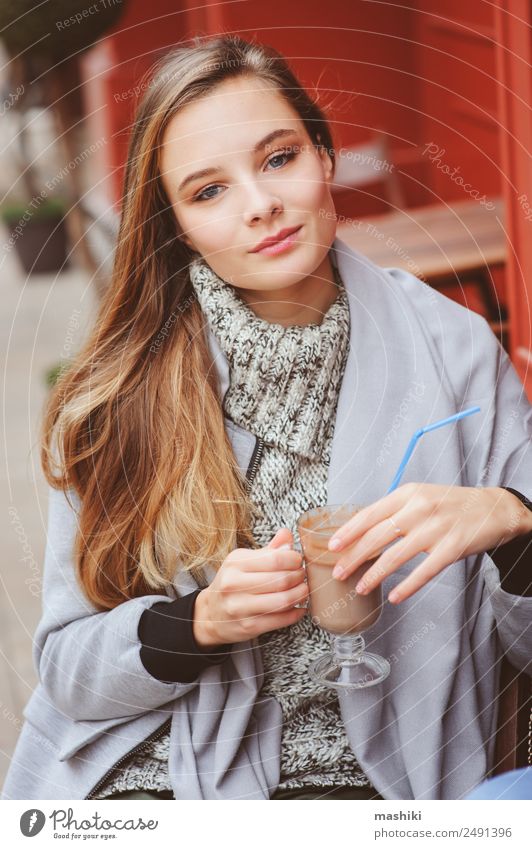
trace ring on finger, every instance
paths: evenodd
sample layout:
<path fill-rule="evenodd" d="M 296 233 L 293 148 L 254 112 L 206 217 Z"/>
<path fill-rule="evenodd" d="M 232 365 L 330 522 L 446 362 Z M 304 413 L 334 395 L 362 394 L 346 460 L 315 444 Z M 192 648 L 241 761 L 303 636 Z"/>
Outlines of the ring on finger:
<path fill-rule="evenodd" d="M 396 523 L 393 517 L 388 517 L 389 522 L 391 523 L 394 530 L 395 534 L 399 536 L 403 536 L 403 533 L 401 529 Z"/>

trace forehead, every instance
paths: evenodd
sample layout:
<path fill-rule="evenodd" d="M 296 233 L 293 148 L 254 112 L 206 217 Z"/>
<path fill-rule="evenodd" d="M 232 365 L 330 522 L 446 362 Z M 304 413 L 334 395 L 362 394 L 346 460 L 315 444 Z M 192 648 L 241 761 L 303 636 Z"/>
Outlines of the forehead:
<path fill-rule="evenodd" d="M 300 130 L 305 128 L 299 115 L 272 84 L 254 77 L 242 77 L 223 81 L 211 92 L 180 110 L 170 121 L 163 136 L 162 150 L 163 170 L 165 161 L 172 166 L 172 170 L 189 164 L 192 160 L 197 164 L 207 158 L 214 163 L 233 151 L 243 153 L 252 149 L 255 143 L 270 131 L 280 127 Z"/>

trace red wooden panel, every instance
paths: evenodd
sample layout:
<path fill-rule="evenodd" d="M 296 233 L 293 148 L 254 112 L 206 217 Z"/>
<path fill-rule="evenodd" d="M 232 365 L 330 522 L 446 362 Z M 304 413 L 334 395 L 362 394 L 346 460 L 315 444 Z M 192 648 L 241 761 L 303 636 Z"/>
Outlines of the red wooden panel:
<path fill-rule="evenodd" d="M 498 0 L 496 7 L 498 87 L 501 121 L 501 145 L 503 172 L 503 189 L 507 210 L 509 252 L 508 271 L 508 299 L 511 323 L 511 356 L 527 390 L 528 395 L 532 400 L 532 345 L 531 322 L 532 280 L 532 164 L 531 160 L 532 140 L 531 104 L 532 96 L 531 64 L 532 60 L 531 11 L 529 0 Z"/>
<path fill-rule="evenodd" d="M 431 142 L 440 149 L 439 162 L 429 157 L 431 163 L 437 167 L 428 168 L 427 179 L 434 193 L 433 202 L 439 200 L 452 201 L 464 198 L 464 188 L 444 173 L 443 164 L 462 176 L 480 195 L 494 195 L 500 192 L 496 71 L 495 52 L 493 43 L 494 29 L 493 7 L 489 4 L 428 1 L 419 6 L 416 22 L 419 42 L 418 65 L 423 84 L 423 132 L 426 142 Z"/>

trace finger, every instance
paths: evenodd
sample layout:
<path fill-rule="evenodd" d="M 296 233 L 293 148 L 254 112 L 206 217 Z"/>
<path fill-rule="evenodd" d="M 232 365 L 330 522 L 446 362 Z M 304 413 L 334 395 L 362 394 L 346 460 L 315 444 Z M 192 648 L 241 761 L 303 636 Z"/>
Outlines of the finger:
<path fill-rule="evenodd" d="M 223 592 L 242 592 L 256 594 L 264 594 L 283 591 L 298 585 L 304 581 L 306 577 L 306 570 L 302 567 L 297 569 L 274 572 L 270 571 L 266 572 L 240 572 L 234 576 L 234 581 L 223 587 Z"/>
<path fill-rule="evenodd" d="M 238 566 L 241 571 L 252 572 L 270 571 L 296 569 L 300 568 L 302 563 L 302 557 L 301 553 L 295 550 L 284 550 L 272 548 L 265 548 L 256 550 L 248 549 L 238 549 L 234 551 L 231 559 L 231 563 Z"/>
<path fill-rule="evenodd" d="M 392 515 L 402 508 L 408 501 L 411 491 L 411 485 L 407 484 L 397 488 L 391 493 L 359 511 L 335 532 L 329 541 L 329 549 L 337 551 L 341 550 L 348 544 L 353 542 L 378 523 Z M 335 544 L 331 545 L 334 540 Z"/>
<path fill-rule="evenodd" d="M 366 595 L 378 586 L 387 576 L 395 571 L 414 557 L 426 550 L 430 542 L 423 534 L 411 532 L 408 536 L 399 541 L 385 551 L 362 576 L 355 588 L 360 595 Z"/>
<path fill-rule="evenodd" d="M 388 519 L 386 519 L 370 529 L 360 538 L 352 544 L 342 550 L 342 554 L 335 567 L 334 574 L 336 578 L 336 570 L 349 570 L 345 575 L 350 574 L 365 562 L 379 555 L 385 547 L 399 539 L 397 533 Z"/>
<path fill-rule="evenodd" d="M 308 585 L 304 583 L 285 591 L 262 594 L 249 594 L 231 599 L 233 604 L 229 605 L 229 598 L 225 607 L 232 618 L 247 617 L 265 614 L 273 614 L 287 611 L 296 604 L 305 600 L 308 596 Z"/>
<path fill-rule="evenodd" d="M 293 547 L 294 540 L 292 532 L 288 528 L 284 527 L 279 529 L 271 540 L 265 548 L 278 548 L 283 545 L 287 544 Z"/>
<path fill-rule="evenodd" d="M 288 610 L 277 614 L 260 614 L 255 617 L 247 617 L 242 620 L 242 625 L 249 624 L 260 633 L 265 633 L 297 623 L 307 615 L 308 611 L 305 607 L 293 607 Z"/>
<path fill-rule="evenodd" d="M 455 562 L 456 558 L 452 549 L 440 547 L 437 551 L 432 552 L 425 560 L 425 561 L 413 570 L 411 574 L 389 593 L 388 600 L 392 603 L 396 604 L 407 599 L 411 596 L 438 574 L 445 568 Z"/>

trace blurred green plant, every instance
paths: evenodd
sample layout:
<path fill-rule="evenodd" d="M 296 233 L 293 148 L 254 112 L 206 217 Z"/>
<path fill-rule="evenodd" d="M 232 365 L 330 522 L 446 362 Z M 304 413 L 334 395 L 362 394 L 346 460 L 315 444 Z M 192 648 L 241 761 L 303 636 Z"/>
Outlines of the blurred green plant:
<path fill-rule="evenodd" d="M 68 370 L 70 366 L 64 362 L 62 363 L 58 363 L 53 366 L 46 371 L 44 376 L 46 385 L 49 389 L 53 388 L 61 374 L 62 374 Z"/>
<path fill-rule="evenodd" d="M 44 220 L 61 218 L 66 212 L 66 207 L 65 202 L 62 198 L 56 197 L 44 198 L 35 208 L 28 209 L 27 204 L 12 201 L 4 203 L 0 207 L 0 214 L 4 221 L 10 225 L 22 220 L 26 213 L 31 213 L 31 218 L 37 220 Z"/>

